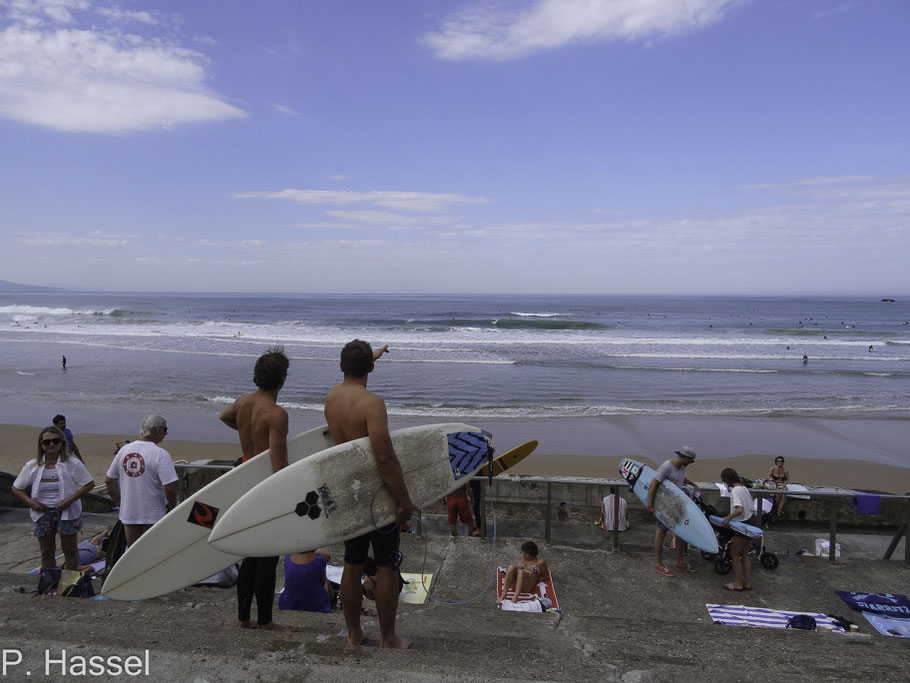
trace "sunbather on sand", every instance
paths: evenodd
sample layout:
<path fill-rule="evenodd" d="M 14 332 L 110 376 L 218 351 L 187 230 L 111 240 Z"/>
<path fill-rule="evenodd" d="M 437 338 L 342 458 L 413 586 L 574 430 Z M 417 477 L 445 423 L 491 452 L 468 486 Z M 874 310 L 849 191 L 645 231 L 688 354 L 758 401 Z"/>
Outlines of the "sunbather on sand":
<path fill-rule="evenodd" d="M 519 594 L 530 592 L 540 582 L 546 582 L 549 578 L 549 572 L 547 564 L 538 554 L 538 546 L 532 541 L 527 541 L 521 547 L 519 563 L 510 565 L 505 576 L 502 594 L 498 597 L 497 604 L 502 603 L 510 589 L 515 589 L 511 601 L 515 604 L 518 600 Z"/>

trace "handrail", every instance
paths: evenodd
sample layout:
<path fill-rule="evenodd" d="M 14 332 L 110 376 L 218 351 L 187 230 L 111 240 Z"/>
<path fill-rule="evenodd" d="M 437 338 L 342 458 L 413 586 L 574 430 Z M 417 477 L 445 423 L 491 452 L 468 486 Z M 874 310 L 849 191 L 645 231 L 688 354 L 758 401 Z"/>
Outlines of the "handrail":
<path fill-rule="evenodd" d="M 551 517 L 552 495 L 551 488 L 553 484 L 610 487 L 610 491 L 615 494 L 620 486 L 630 488 L 625 479 L 534 475 L 513 475 L 503 474 L 496 477 L 496 481 L 517 483 L 532 482 L 546 484 L 545 539 L 549 544 L 551 540 Z M 850 489 L 831 490 L 829 486 L 817 490 L 809 488 L 805 491 L 795 491 L 749 488 L 748 491 L 755 493 L 760 501 L 766 496 L 797 496 L 813 498 L 851 498 L 864 493 Z M 903 494 L 873 494 L 883 498 L 908 500 L 906 519 L 892 542 L 892 546 L 883 558 L 888 560 L 901 535 L 905 536 L 905 565 L 910 566 L 910 492 Z M 837 507 L 833 499 L 830 507 L 829 530 L 829 562 L 836 565 Z M 614 526 L 612 537 L 613 550 L 619 550 L 619 523 Z M 618 519 L 618 498 L 614 497 L 614 519 Z M 698 485 L 703 489 L 716 486 L 715 481 Z M 486 536 L 486 524 L 481 524 L 481 535 Z M 488 493 L 485 485 L 482 496 Z"/>
<path fill-rule="evenodd" d="M 533 482 L 546 484 L 545 540 L 550 543 L 552 534 L 552 484 L 609 487 L 611 493 L 617 494 L 619 487 L 629 488 L 628 483 L 622 478 L 603 478 L 591 477 L 501 474 L 494 479 L 499 482 Z M 759 488 L 748 488 L 761 500 L 766 496 L 800 496 L 812 498 L 850 498 L 863 493 L 850 489 L 832 489 L 832 487 L 817 487 L 802 491 L 793 491 Z M 903 499 L 908 501 L 906 519 L 899 529 L 883 559 L 890 559 L 901 535 L 905 537 L 905 565 L 910 566 L 910 492 L 903 494 L 873 494 L 884 499 Z M 836 564 L 837 506 L 831 503 L 829 525 L 829 562 Z M 180 462 L 173 465 L 178 469 L 231 470 L 233 465 L 215 465 Z M 612 550 L 620 549 L 618 523 L 614 528 L 612 536 Z M 485 505 L 481 505 L 482 514 L 479 526 L 482 536 L 486 537 Z M 614 496 L 614 519 L 618 520 L 619 514 L 618 496 Z M 480 493 L 484 502 L 489 492 L 485 479 Z M 699 487 L 705 489 L 716 486 L 716 482 L 699 482 Z"/>

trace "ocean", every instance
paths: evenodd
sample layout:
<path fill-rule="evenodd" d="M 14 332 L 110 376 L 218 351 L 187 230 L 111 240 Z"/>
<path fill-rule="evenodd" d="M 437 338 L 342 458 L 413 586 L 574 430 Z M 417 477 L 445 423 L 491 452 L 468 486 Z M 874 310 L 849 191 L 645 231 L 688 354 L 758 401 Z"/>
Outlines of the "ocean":
<path fill-rule="evenodd" d="M 289 375 L 281 401 L 302 427 L 320 423 L 324 392 L 340 378 L 339 351 L 353 337 L 390 347 L 371 377 L 369 387 L 386 398 L 391 422 L 494 421 L 600 420 L 626 416 L 889 418 L 910 418 L 910 302 L 852 298 L 729 298 L 546 296 L 264 295 L 64 293 L 0 293 L 0 402 L 9 422 L 42 423 L 31 411 L 82 411 L 79 429 L 103 431 L 104 415 L 179 414 L 188 425 L 186 438 L 230 439 L 216 418 L 219 411 L 241 393 L 252 390 L 252 363 L 271 345 L 282 345 L 292 361 Z"/>

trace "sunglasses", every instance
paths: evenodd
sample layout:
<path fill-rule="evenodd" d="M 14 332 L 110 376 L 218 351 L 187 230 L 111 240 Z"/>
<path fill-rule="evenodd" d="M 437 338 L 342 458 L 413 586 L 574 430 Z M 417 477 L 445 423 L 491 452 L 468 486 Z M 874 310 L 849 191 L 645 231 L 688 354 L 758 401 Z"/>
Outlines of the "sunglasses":
<path fill-rule="evenodd" d="M 60 438 L 54 437 L 56 438 L 44 439 L 41 442 L 44 446 L 55 445 L 62 443 L 62 441 Z"/>

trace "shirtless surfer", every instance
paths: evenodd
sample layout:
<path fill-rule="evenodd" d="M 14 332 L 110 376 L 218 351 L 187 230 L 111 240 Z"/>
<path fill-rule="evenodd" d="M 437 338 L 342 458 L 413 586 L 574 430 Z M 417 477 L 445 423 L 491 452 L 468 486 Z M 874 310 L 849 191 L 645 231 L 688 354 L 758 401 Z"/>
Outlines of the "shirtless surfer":
<path fill-rule="evenodd" d="M 394 566 L 399 544 L 399 525 L 409 520 L 415 509 L 406 487 L 399 462 L 393 448 L 389 431 L 386 407 L 381 397 L 366 390 L 368 376 L 374 367 L 374 362 L 389 348 L 385 346 L 375 353 L 367 342 L 354 339 L 342 349 L 340 366 L 345 379 L 331 388 L 326 396 L 324 414 L 334 441 L 338 444 L 368 436 L 382 479 L 398 506 L 396 522 L 345 542 L 344 569 L 341 584 L 341 597 L 350 645 L 360 645 L 365 640 L 360 621 L 363 592 L 361 582 L 370 544 L 377 565 L 375 598 L 380 630 L 380 647 L 403 649 L 410 647 L 410 641 L 395 634 L 398 593 L 398 578 Z"/>
<path fill-rule="evenodd" d="M 269 449 L 273 472 L 287 467 L 288 413 L 277 404 L 277 397 L 286 379 L 289 361 L 280 346 L 270 349 L 257 360 L 254 369 L 254 382 L 259 389 L 240 397 L 220 414 L 220 420 L 230 427 L 238 431 L 244 462 Z M 272 621 L 272 611 L 276 582 L 278 556 L 263 558 L 245 558 L 242 562 L 237 581 L 238 609 L 238 625 L 242 628 L 255 628 L 279 631 L 296 631 L 296 628 L 277 624 Z M 257 623 L 251 622 L 251 608 L 254 595 L 257 603 Z"/>

